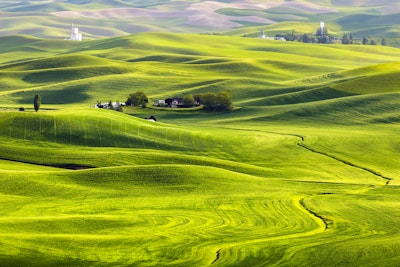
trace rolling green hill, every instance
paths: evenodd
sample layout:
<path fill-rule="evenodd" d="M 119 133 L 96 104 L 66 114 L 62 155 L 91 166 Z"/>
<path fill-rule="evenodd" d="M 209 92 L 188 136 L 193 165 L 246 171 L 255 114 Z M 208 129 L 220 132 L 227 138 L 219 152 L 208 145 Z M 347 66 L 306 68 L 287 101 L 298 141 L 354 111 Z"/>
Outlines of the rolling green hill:
<path fill-rule="evenodd" d="M 0 266 L 329 266 L 395 266 L 399 261 L 399 196 L 400 170 L 398 165 L 400 120 L 399 75 L 400 51 L 389 47 L 329 45 L 286 43 L 249 38 L 193 34 L 143 33 L 134 35 L 75 43 L 22 36 L 1 37 L 0 86 Z M 231 91 L 235 108 L 230 112 L 206 112 L 199 110 L 124 107 L 124 112 L 91 108 L 98 101 L 124 101 L 129 94 L 139 90 L 144 90 L 151 100 L 208 92 Z M 35 94 L 42 95 L 41 109 L 35 113 L 32 102 Z M 144 120 L 151 115 L 157 116 L 157 122 Z"/>
<path fill-rule="evenodd" d="M 58 41 L 48 41 L 28 40 L 24 46 L 36 49 L 47 47 L 43 53 L 37 50 L 31 53 L 35 58 L 6 61 L 0 66 L 0 75 L 3 86 L 0 90 L 4 103 L 23 105 L 30 103 L 34 92 L 40 92 L 47 104 L 83 104 L 92 105 L 98 101 L 124 101 L 131 92 L 144 89 L 153 100 L 176 96 L 182 96 L 188 93 L 194 94 L 211 91 L 222 91 L 231 90 L 235 101 L 239 105 L 254 105 L 270 103 L 270 98 L 282 93 L 291 98 L 290 103 L 301 102 L 300 95 L 312 91 L 317 100 L 341 96 L 343 92 L 324 88 L 333 82 L 339 83 L 360 77 L 360 74 L 348 72 L 353 68 L 361 68 L 373 65 L 378 68 L 385 63 L 400 60 L 398 49 L 386 47 L 366 47 L 334 45 L 330 46 L 295 43 L 284 43 L 247 38 L 197 35 L 159 34 L 151 33 L 81 43 L 74 46 L 68 43 L 63 52 L 57 47 Z M 17 58 L 22 52 L 22 46 L 17 46 L 14 52 L 7 53 L 8 57 Z M 387 70 L 394 76 L 396 70 Z M 385 80 L 385 71 L 381 78 Z M 10 39 L 9 43 L 17 42 Z"/>
<path fill-rule="evenodd" d="M 298 0 L 265 2 L 236 0 L 232 1 L 206 1 L 202 0 L 188 1 L 121 1 L 57 1 L 22 1 L 18 2 L 8 1 L 0 3 L 2 29 L 0 29 L 0 35 L 5 36 L 20 34 L 25 34 L 54 39 L 63 39 L 69 37 L 71 24 L 78 26 L 83 33 L 84 39 L 95 39 L 101 37 L 113 37 L 142 32 L 216 33 L 257 36 L 262 28 L 269 35 L 295 31 L 301 33 L 315 33 L 320 21 L 325 21 L 330 33 L 340 38 L 345 33 L 352 32 L 356 38 L 370 36 L 379 40 L 384 36 L 390 45 L 399 47 L 398 5 L 396 1 L 315 1 L 311 0 L 303 1 Z"/>

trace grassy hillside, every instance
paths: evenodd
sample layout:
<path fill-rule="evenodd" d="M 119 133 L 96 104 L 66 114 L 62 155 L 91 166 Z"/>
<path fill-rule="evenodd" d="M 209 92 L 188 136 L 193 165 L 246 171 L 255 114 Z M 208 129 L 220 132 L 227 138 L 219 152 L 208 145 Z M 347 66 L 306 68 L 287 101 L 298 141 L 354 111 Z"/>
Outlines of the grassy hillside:
<path fill-rule="evenodd" d="M 7 54 L 14 61 L 5 61 L 0 67 L 0 74 L 2 86 L 0 92 L 3 98 L 3 103 L 22 105 L 31 104 L 34 93 L 41 93 L 44 103 L 48 105 L 61 104 L 92 105 L 98 101 L 125 101 L 128 95 L 135 91 L 144 90 L 153 100 L 176 96 L 183 96 L 188 93 L 194 94 L 211 91 L 217 92 L 231 90 L 235 102 L 239 105 L 255 105 L 269 103 L 270 97 L 279 94 L 300 95 L 314 88 L 324 88 L 332 83 L 352 79 L 360 75 L 341 73 L 354 68 L 382 64 L 400 59 L 397 49 L 386 47 L 367 47 L 334 45 L 330 46 L 295 43 L 284 43 L 246 38 L 196 35 L 159 34 L 153 33 L 73 44 L 67 42 L 63 44 L 64 50 L 60 51 L 57 41 L 27 39 L 25 45 L 19 46 Z M 31 54 L 37 58 L 15 60 L 28 47 L 36 50 Z M 329 91 L 330 96 L 325 96 L 326 90 L 320 94 L 317 89 L 316 99 L 342 96 L 344 92 Z M 16 41 L 9 38 L 9 44 L 17 43 L 20 37 L 15 37 Z"/>
<path fill-rule="evenodd" d="M 0 69 L 0 266 L 11 266 L 272 266 L 346 266 L 367 265 L 395 266 L 399 260 L 399 196 L 400 170 L 398 166 L 400 118 L 398 81 L 400 54 L 398 49 L 387 47 L 331 46 L 276 42 L 257 39 L 189 34 L 145 33 L 130 36 L 75 43 L 38 39 L 25 36 L 5 37 Z M 235 108 L 232 112 L 207 112 L 128 107 L 122 112 L 91 108 L 96 101 L 125 100 L 128 94 L 140 90 L 145 91 L 152 100 L 190 93 L 232 91 Z M 42 96 L 42 108 L 36 113 L 32 108 L 33 95 L 37 93 Z M 151 115 L 157 116 L 157 122 L 144 120 Z M 21 106 L 26 108 L 25 112 L 16 111 Z"/>

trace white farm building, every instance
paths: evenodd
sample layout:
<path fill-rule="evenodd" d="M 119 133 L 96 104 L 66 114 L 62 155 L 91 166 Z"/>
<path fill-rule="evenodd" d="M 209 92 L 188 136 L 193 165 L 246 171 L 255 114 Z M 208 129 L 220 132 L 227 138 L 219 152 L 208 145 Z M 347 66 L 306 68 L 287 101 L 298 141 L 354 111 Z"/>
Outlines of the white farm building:
<path fill-rule="evenodd" d="M 83 34 L 79 33 L 79 28 L 74 27 L 72 23 L 71 28 L 71 34 L 69 40 L 76 41 L 82 41 L 82 35 Z"/>

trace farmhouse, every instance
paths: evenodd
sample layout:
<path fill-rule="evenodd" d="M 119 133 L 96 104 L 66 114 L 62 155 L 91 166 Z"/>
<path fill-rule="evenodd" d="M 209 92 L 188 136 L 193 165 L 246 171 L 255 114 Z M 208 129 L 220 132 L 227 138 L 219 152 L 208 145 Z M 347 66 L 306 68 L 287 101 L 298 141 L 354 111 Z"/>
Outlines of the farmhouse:
<path fill-rule="evenodd" d="M 166 104 L 165 100 L 157 100 L 153 102 L 153 106 L 166 106 Z"/>
<path fill-rule="evenodd" d="M 114 109 L 116 109 L 120 107 L 125 106 L 125 103 L 118 102 L 100 103 L 100 102 L 96 104 L 95 103 L 94 108 Z"/>
<path fill-rule="evenodd" d="M 169 98 L 165 100 L 165 103 L 169 106 L 174 108 L 178 107 L 182 107 L 184 106 L 183 99 L 184 98 Z"/>
<path fill-rule="evenodd" d="M 261 30 L 259 38 L 263 39 L 272 40 L 281 41 L 285 42 L 287 40 L 283 37 L 272 37 L 274 38 L 269 37 L 265 34 L 264 30 Z"/>

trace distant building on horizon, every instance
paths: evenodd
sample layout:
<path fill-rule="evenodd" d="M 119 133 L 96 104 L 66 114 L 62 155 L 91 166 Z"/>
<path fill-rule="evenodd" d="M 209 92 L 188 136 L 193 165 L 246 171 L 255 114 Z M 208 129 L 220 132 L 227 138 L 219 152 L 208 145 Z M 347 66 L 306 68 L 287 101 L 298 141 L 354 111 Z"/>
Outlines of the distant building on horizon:
<path fill-rule="evenodd" d="M 265 39 L 267 37 L 263 29 L 261 29 L 260 36 L 260 38 Z"/>
<path fill-rule="evenodd" d="M 263 29 L 261 29 L 260 33 L 260 37 L 259 35 L 258 38 L 270 40 L 285 41 L 287 40 L 283 37 L 272 37 L 272 38 L 266 35 Z"/>
<path fill-rule="evenodd" d="M 71 27 L 71 31 L 70 38 L 67 40 L 78 41 L 82 41 L 82 35 L 83 34 L 79 33 L 79 28 L 74 27 L 72 23 Z"/>

